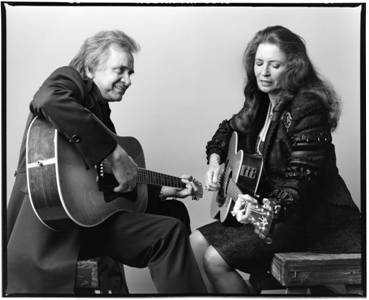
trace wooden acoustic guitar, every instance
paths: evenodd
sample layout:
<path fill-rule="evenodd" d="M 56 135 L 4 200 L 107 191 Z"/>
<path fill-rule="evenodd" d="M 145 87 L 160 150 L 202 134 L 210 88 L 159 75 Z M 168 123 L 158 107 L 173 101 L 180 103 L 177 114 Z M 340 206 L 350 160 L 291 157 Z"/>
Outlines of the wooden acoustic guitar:
<path fill-rule="evenodd" d="M 258 200 L 259 204 L 255 206 L 250 206 L 250 213 L 248 220 L 254 225 L 256 233 L 263 239 L 267 237 L 273 220 L 273 210 L 270 202 L 266 199 L 261 199 L 257 192 L 262 172 L 263 165 L 263 161 L 261 156 L 257 154 L 246 154 L 241 150 L 237 151 L 238 143 L 238 137 L 237 132 L 233 132 L 229 144 L 227 156 L 224 166 L 220 181 L 220 190 L 213 194 L 210 211 L 211 217 L 217 219 L 223 223 L 230 222 L 234 222 L 231 212 L 237 199 L 239 194 L 248 194 Z"/>
<path fill-rule="evenodd" d="M 148 200 L 147 184 L 181 188 L 186 187 L 181 178 L 146 170 L 143 150 L 138 140 L 132 137 L 120 137 L 115 135 L 117 141 L 133 159 L 138 166 L 137 186 L 133 191 L 126 193 L 115 193 L 112 188 L 118 185 L 113 175 L 107 171 L 105 164 L 100 164 L 91 169 L 87 167 L 76 147 L 68 142 L 52 125 L 36 117 L 32 121 L 28 129 L 26 147 L 27 181 L 30 200 L 34 211 L 39 220 L 47 227 L 54 230 L 66 230 L 93 227 L 103 222 L 118 211 L 146 212 Z M 202 186 L 198 183 L 198 197 L 202 197 Z"/>

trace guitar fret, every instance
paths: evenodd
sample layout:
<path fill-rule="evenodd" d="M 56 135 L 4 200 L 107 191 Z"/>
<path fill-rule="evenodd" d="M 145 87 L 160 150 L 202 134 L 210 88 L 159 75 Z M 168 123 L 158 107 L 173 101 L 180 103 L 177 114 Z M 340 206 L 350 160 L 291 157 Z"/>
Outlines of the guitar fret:
<path fill-rule="evenodd" d="M 164 177 L 165 179 L 165 177 L 160 174 L 156 174 L 156 178 L 155 176 L 156 180 L 157 185 L 158 184 L 162 182 L 165 183 Z"/>
<path fill-rule="evenodd" d="M 155 174 L 153 173 L 151 173 L 151 176 L 153 183 L 158 184 L 159 182 L 160 176 L 155 176 Z"/>
<path fill-rule="evenodd" d="M 138 168 L 137 181 L 139 183 L 150 184 L 164 186 L 168 186 L 181 188 L 185 187 L 185 185 L 181 180 L 181 178 L 152 171 L 142 168 Z"/>

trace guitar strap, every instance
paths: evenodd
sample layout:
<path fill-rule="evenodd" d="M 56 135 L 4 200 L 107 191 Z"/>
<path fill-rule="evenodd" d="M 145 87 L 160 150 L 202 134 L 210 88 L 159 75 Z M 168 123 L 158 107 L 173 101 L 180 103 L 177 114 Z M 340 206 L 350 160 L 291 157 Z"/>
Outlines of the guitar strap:
<path fill-rule="evenodd" d="M 264 148 L 264 144 L 266 137 L 271 121 L 273 114 L 272 107 L 270 103 L 269 105 L 265 121 L 264 125 L 260 132 L 257 138 L 256 147 L 256 153 L 262 155 Z"/>

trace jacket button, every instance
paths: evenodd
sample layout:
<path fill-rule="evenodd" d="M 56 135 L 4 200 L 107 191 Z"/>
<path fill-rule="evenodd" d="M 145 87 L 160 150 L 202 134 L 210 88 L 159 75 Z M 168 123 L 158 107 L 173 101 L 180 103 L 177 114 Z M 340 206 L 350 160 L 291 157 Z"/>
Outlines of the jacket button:
<path fill-rule="evenodd" d="M 79 143 L 81 140 L 79 136 L 80 135 L 74 134 L 71 138 L 72 142 L 77 143 Z"/>

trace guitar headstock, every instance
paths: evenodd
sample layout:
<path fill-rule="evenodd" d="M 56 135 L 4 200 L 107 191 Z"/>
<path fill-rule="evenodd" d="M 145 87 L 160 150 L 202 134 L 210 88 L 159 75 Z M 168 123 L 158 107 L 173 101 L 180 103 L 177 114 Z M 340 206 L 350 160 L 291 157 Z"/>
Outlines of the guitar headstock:
<path fill-rule="evenodd" d="M 253 224 L 255 228 L 255 233 L 262 239 L 266 239 L 268 236 L 272 223 L 274 214 L 273 212 L 273 208 L 269 199 L 263 199 L 263 203 L 261 204 L 255 205 L 254 204 L 252 209 L 250 209 L 250 213 L 248 219 Z"/>

